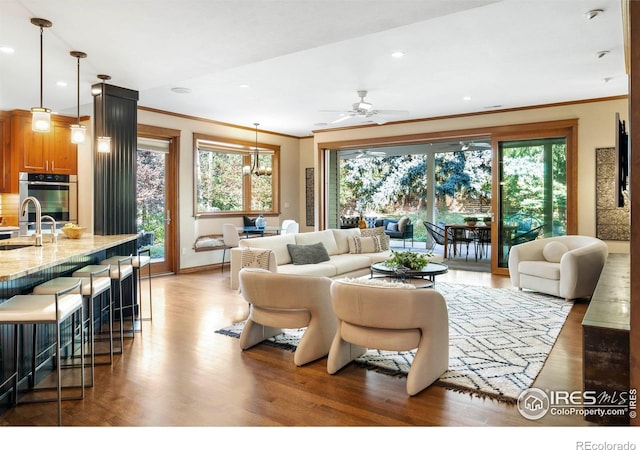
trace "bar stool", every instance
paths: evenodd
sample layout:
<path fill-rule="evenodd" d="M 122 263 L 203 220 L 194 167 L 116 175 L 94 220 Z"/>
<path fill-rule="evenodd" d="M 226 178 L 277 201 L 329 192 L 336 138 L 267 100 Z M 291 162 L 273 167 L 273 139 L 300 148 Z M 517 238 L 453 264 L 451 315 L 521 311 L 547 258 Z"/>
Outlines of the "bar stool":
<path fill-rule="evenodd" d="M 86 301 L 86 307 L 83 301 L 83 315 L 80 321 L 80 327 L 88 329 L 89 357 L 90 378 L 87 386 L 92 387 L 94 383 L 95 349 L 95 337 L 94 328 L 95 320 L 94 316 L 95 312 L 95 299 L 105 292 L 110 291 L 111 285 L 109 274 L 110 267 L 107 265 L 103 266 L 92 266 L 98 269 L 88 273 L 89 278 L 67 277 L 59 277 L 40 284 L 33 289 L 33 294 L 54 294 L 59 291 L 75 285 L 80 281 L 81 283 L 81 294 Z M 72 336 L 72 349 L 75 349 L 75 326 L 74 324 Z M 112 344 L 110 344 L 111 355 L 110 362 L 112 359 Z M 84 345 L 83 341 L 80 345 Z M 83 367 L 85 366 L 83 359 Z"/>
<path fill-rule="evenodd" d="M 79 279 L 76 284 L 61 290 L 52 295 L 16 295 L 0 305 L 0 324 L 14 325 L 14 373 L 4 382 L 3 386 L 9 382 L 13 381 L 12 392 L 12 401 L 15 406 L 20 403 L 18 396 L 18 390 L 20 366 L 20 357 L 18 344 L 21 340 L 20 333 L 21 325 L 55 324 L 55 344 L 56 398 L 58 410 L 58 425 L 62 425 L 62 419 L 61 404 L 62 400 L 83 399 L 85 395 L 84 369 L 81 370 L 81 394 L 77 397 L 62 398 L 61 360 L 61 332 L 60 328 L 62 323 L 77 313 L 82 315 L 83 301 L 80 291 L 81 285 Z M 22 403 L 53 401 L 54 399 L 49 398 L 24 401 Z M 84 341 L 83 327 L 80 326 L 81 340 Z M 81 346 L 81 356 L 84 361 L 84 346 Z M 33 350 L 35 354 L 36 343 L 33 342 Z M 35 380 L 35 366 L 33 376 Z"/>
<path fill-rule="evenodd" d="M 132 258 L 132 264 L 134 271 L 134 277 L 137 281 L 138 287 L 138 296 L 140 308 L 140 321 L 142 322 L 143 319 L 142 314 L 142 291 L 141 270 L 146 266 L 148 269 L 149 295 L 149 320 L 152 320 L 152 298 L 151 275 L 151 264 L 150 249 L 149 248 L 138 251 L 138 254 Z M 142 254 L 146 252 L 146 256 Z"/>
<path fill-rule="evenodd" d="M 117 285 L 118 299 L 117 305 L 113 311 L 118 313 L 120 322 L 120 341 L 122 350 L 124 343 L 124 332 L 123 319 L 125 309 L 131 309 L 131 338 L 135 337 L 135 299 L 134 294 L 135 286 L 133 282 L 133 268 L 132 261 L 133 257 L 131 255 L 126 257 L 120 256 L 113 256 L 104 260 L 100 261 L 101 265 L 111 265 L 110 276 L 112 283 L 112 293 L 114 289 L 114 284 Z M 123 284 L 128 278 L 131 283 L 131 295 L 129 298 L 129 305 L 125 304 Z"/>
<path fill-rule="evenodd" d="M 107 353 L 99 353 L 94 349 L 94 357 L 100 355 L 109 355 L 108 361 L 93 362 L 96 365 L 111 365 L 113 362 L 113 353 L 122 353 L 122 346 L 118 352 L 114 352 L 113 347 L 113 315 L 112 306 L 111 275 L 111 266 L 107 264 L 105 265 L 88 265 L 77 270 L 72 273 L 72 278 L 89 278 L 92 295 L 92 301 L 98 298 L 99 304 L 98 311 L 99 333 L 102 334 L 103 322 L 103 317 L 107 314 L 109 351 Z M 92 349 L 95 344 L 96 339 L 95 322 L 95 306 L 91 306 L 94 316 L 91 318 L 93 338 Z M 103 305 L 102 296 L 106 291 L 108 294 L 107 300 Z M 120 324 L 120 334 L 123 334 L 123 325 L 121 319 Z M 83 288 L 86 284 L 87 283 L 83 283 Z"/>

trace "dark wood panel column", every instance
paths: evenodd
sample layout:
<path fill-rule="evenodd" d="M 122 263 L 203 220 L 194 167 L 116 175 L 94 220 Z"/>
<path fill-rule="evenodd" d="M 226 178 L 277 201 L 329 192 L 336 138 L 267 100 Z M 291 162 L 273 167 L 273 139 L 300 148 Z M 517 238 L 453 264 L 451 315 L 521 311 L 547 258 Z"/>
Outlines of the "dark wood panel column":
<path fill-rule="evenodd" d="M 137 140 L 137 102 L 139 98 L 138 92 L 120 87 L 101 83 L 91 86 L 94 96 L 95 140 L 99 136 L 111 136 L 111 153 L 97 153 L 97 145 L 94 145 L 94 233 L 98 235 L 136 234 L 136 162 Z"/>

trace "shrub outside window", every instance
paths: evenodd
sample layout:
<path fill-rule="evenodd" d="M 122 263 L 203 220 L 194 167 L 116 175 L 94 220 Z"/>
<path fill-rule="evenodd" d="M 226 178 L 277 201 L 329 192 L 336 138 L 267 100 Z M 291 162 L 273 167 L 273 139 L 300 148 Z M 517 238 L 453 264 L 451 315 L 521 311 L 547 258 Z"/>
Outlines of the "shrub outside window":
<path fill-rule="evenodd" d="M 256 155 L 255 143 L 199 134 L 194 134 L 194 216 L 223 216 L 261 213 L 266 214 L 279 212 L 278 189 L 280 147 L 268 144 L 258 144 L 259 167 L 270 170 L 268 175 L 246 174 L 254 164 Z"/>

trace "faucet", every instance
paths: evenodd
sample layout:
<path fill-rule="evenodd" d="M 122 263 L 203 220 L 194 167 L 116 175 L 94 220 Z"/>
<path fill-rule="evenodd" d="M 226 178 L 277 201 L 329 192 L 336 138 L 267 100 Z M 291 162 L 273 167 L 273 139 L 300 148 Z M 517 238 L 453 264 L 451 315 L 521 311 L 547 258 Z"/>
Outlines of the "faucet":
<path fill-rule="evenodd" d="M 41 207 L 40 202 L 36 198 L 32 196 L 27 196 L 23 201 L 21 205 L 21 210 L 20 215 L 24 216 L 27 210 L 28 203 L 31 202 L 35 205 L 36 220 L 36 230 L 34 235 L 35 239 L 35 246 L 42 246 L 41 221 Z"/>
<path fill-rule="evenodd" d="M 48 215 L 42 215 L 41 217 L 41 221 L 46 219 L 51 221 L 51 233 L 52 237 L 51 242 L 55 244 L 57 243 L 56 225 L 56 221 L 55 220 L 52 216 Z"/>

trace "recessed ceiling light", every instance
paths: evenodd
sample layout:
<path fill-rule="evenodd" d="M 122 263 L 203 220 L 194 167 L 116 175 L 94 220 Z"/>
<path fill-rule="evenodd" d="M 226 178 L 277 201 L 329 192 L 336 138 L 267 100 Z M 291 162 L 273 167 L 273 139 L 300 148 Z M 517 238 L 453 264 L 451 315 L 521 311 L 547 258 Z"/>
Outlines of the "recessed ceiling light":
<path fill-rule="evenodd" d="M 406 55 L 405 54 L 405 53 L 401 51 L 396 51 L 392 53 L 391 56 L 395 58 L 401 58 Z"/>
<path fill-rule="evenodd" d="M 11 54 L 15 52 L 15 51 L 12 47 L 6 46 L 0 46 L 0 52 L 7 54 Z"/>
<path fill-rule="evenodd" d="M 56 84 L 58 87 L 65 87 L 67 86 L 67 82 L 63 81 L 60 81 L 56 82 Z"/>
<path fill-rule="evenodd" d="M 462 98 L 464 99 L 462 100 L 469 101 L 471 100 L 471 96 L 466 96 Z"/>
<path fill-rule="evenodd" d="M 242 88 L 249 88 L 249 84 L 243 83 L 244 84 L 240 84 L 239 87 Z"/>
<path fill-rule="evenodd" d="M 188 94 L 192 92 L 192 89 L 184 87 L 174 87 L 170 89 L 172 92 L 182 94 Z"/>

